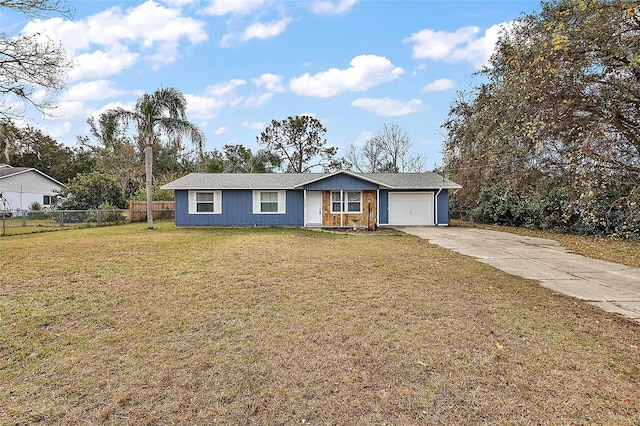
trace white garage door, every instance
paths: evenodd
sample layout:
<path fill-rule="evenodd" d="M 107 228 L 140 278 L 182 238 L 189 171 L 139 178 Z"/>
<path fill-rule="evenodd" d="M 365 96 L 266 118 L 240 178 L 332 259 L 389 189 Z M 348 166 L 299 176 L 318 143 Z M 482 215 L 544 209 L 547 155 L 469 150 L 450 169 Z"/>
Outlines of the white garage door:
<path fill-rule="evenodd" d="M 434 195 L 432 192 L 408 193 L 389 193 L 389 225 L 434 225 Z"/>

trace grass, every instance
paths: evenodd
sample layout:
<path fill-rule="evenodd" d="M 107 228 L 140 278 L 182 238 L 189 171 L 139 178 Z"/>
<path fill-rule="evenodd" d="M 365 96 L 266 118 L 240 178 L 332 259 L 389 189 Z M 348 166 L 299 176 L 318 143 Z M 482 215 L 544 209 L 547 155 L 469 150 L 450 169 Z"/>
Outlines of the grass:
<path fill-rule="evenodd" d="M 619 240 L 620 239 L 607 238 L 559 233 L 515 227 L 480 224 L 456 220 L 452 220 L 452 226 L 461 226 L 482 228 L 514 233 L 521 235 L 531 236 L 550 239 L 557 241 L 569 250 L 573 252 L 587 257 L 609 261 L 622 264 L 633 267 L 640 268 L 640 242 Z"/>
<path fill-rule="evenodd" d="M 27 218 L 23 221 L 23 217 L 14 217 L 9 219 L 0 220 L 0 238 L 5 237 L 34 233 L 58 231 L 80 228 L 96 227 L 98 226 L 95 220 L 82 222 L 66 222 L 62 225 L 58 222 L 52 219 L 39 219 Z M 100 226 L 110 226 L 124 223 L 124 221 L 116 223 L 104 221 Z"/>
<path fill-rule="evenodd" d="M 463 424 L 593 424 L 639 425 L 640 414 L 640 326 L 452 252 L 411 236 L 346 235 L 291 229 L 178 229 L 161 222 L 150 232 L 141 224 L 9 237 L 0 242 L 0 424 L 254 424 L 373 425 Z"/>

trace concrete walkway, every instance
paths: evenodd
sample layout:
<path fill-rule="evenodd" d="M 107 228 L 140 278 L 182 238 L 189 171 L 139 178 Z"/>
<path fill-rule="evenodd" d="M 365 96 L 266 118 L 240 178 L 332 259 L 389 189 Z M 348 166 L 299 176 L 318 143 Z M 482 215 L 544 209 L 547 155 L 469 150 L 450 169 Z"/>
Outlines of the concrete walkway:
<path fill-rule="evenodd" d="M 628 267 L 620 264 L 593 259 L 571 253 L 555 241 L 497 231 L 459 227 L 402 227 L 397 229 L 427 240 L 431 243 L 477 259 L 482 262 L 514 275 L 539 281 L 543 287 L 580 299 L 607 311 L 617 313 L 640 323 L 640 269 Z"/>

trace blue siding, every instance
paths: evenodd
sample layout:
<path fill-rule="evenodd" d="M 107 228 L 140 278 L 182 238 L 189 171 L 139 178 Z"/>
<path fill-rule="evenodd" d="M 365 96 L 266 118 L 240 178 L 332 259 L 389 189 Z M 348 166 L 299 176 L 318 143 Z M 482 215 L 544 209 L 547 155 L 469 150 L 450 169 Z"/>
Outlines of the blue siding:
<path fill-rule="evenodd" d="M 343 174 L 339 174 L 310 184 L 305 186 L 305 190 L 325 190 L 323 191 L 350 190 L 357 191 L 364 190 L 378 190 L 379 185 L 348 175 Z"/>
<path fill-rule="evenodd" d="M 378 208 L 378 225 L 388 224 L 389 220 L 389 214 L 388 210 L 389 202 L 389 191 L 380 189 L 379 193 Z"/>
<path fill-rule="evenodd" d="M 448 225 L 449 221 L 449 215 L 448 194 L 448 190 L 443 189 L 438 196 L 437 201 L 437 225 Z"/>
<path fill-rule="evenodd" d="M 286 214 L 253 214 L 253 205 L 252 190 L 222 190 L 222 214 L 205 214 L 189 215 L 189 209 L 188 190 L 175 190 L 175 220 L 176 226 L 303 226 L 304 208 L 304 191 L 286 190 Z"/>

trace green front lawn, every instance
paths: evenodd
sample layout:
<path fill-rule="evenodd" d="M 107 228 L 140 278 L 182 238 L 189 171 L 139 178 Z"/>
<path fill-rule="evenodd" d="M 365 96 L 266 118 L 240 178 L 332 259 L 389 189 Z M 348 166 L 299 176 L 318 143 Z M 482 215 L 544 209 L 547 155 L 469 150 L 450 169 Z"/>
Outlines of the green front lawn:
<path fill-rule="evenodd" d="M 640 326 L 477 262 L 406 235 L 350 235 L 292 229 L 176 229 L 169 223 L 158 223 L 152 232 L 142 224 L 7 237 L 0 241 L 0 424 L 293 424 L 408 425 L 431 424 L 640 424 Z"/>

